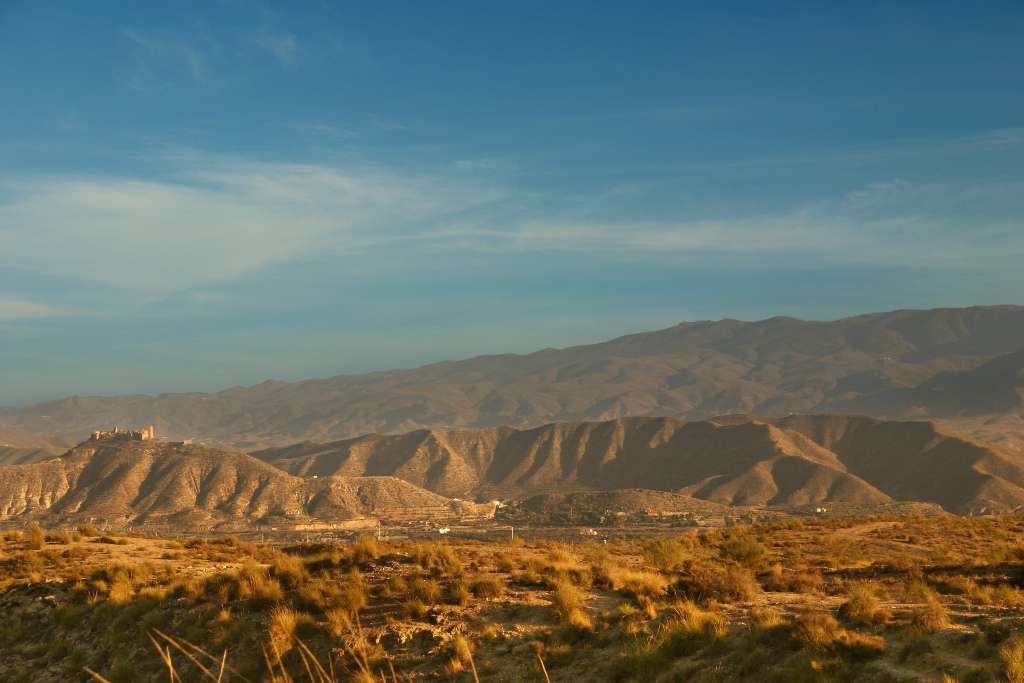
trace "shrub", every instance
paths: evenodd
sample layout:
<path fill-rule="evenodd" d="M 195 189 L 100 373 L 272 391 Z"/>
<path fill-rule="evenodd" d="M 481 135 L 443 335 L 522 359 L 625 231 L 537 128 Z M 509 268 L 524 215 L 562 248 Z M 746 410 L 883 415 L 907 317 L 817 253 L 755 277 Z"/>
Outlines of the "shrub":
<path fill-rule="evenodd" d="M 412 578 L 408 582 L 409 593 L 411 597 L 419 600 L 428 605 L 434 605 L 440 600 L 441 594 L 441 590 L 436 580 L 430 579 L 424 579 L 418 576 Z"/>
<path fill-rule="evenodd" d="M 404 611 L 408 618 L 418 619 L 424 617 L 428 610 L 428 606 L 421 600 L 415 597 L 411 597 L 403 603 Z"/>
<path fill-rule="evenodd" d="M 130 602 L 134 594 L 134 589 L 131 581 L 126 578 L 121 577 L 110 584 L 108 595 L 108 601 L 113 604 L 126 604 Z"/>
<path fill-rule="evenodd" d="M 479 578 L 472 583 L 471 590 L 475 597 L 481 599 L 491 599 L 503 596 L 505 592 L 505 586 L 499 577 L 487 576 Z"/>
<path fill-rule="evenodd" d="M 863 584 L 857 584 L 850 590 L 849 599 L 840 606 L 838 612 L 838 618 L 851 623 L 861 625 L 871 625 L 888 622 L 892 617 L 891 613 L 881 608 L 875 595 L 870 586 Z"/>
<path fill-rule="evenodd" d="M 949 622 L 945 607 L 942 604 L 934 595 L 929 595 L 921 606 L 917 608 L 913 611 L 913 623 L 924 630 L 932 632 L 940 630 L 949 626 Z"/>
<path fill-rule="evenodd" d="M 279 602 L 283 597 L 283 591 L 280 583 L 269 576 L 268 571 L 252 560 L 248 560 L 239 570 L 216 577 L 214 581 L 220 580 L 223 590 L 220 595 L 222 604 L 233 598 L 248 601 L 255 607 L 266 608 Z"/>
<path fill-rule="evenodd" d="M 467 604 L 472 596 L 470 589 L 463 580 L 459 580 L 451 585 L 449 589 L 449 603 L 462 606 Z"/>
<path fill-rule="evenodd" d="M 664 593 L 668 585 L 668 581 L 661 575 L 656 573 L 623 571 L 618 580 L 620 592 L 633 596 L 639 599 L 651 599 Z"/>
<path fill-rule="evenodd" d="M 787 571 L 778 563 L 774 563 L 767 573 L 759 577 L 760 583 L 765 590 L 776 592 L 808 593 L 820 589 L 822 584 L 822 578 L 819 573 L 806 571 Z"/>
<path fill-rule="evenodd" d="M 274 559 L 271 568 L 271 575 L 278 580 L 286 587 L 293 588 L 299 585 L 308 578 L 308 572 L 302 559 L 295 556 L 283 553 L 279 553 Z"/>
<path fill-rule="evenodd" d="M 90 524 L 84 524 L 77 527 L 77 531 L 81 536 L 86 537 L 94 537 L 98 535 L 97 529 L 94 525 Z"/>
<path fill-rule="evenodd" d="M 635 639 L 619 661 L 614 664 L 611 673 L 611 680 L 646 681 L 650 680 L 665 681 L 685 680 L 690 681 L 711 681 L 720 680 L 714 669 L 707 668 L 702 676 L 698 673 L 701 663 L 686 662 L 685 658 L 713 645 L 727 632 L 728 625 L 722 615 L 701 609 L 691 602 L 687 601 L 672 606 L 662 626 L 657 633 L 643 640 Z"/>
<path fill-rule="evenodd" d="M 652 539 L 643 545 L 643 555 L 647 562 L 656 569 L 664 571 L 670 571 L 683 564 L 688 555 L 683 544 L 676 540 L 668 539 Z"/>
<path fill-rule="evenodd" d="M 333 605 L 354 615 L 366 605 L 368 599 L 365 586 L 361 583 L 350 580 L 339 590 L 333 596 Z"/>
<path fill-rule="evenodd" d="M 1004 665 L 1006 678 L 1011 683 L 1024 683 L 1024 639 L 1016 638 L 999 647 L 998 651 Z"/>
<path fill-rule="evenodd" d="M 766 549 L 752 537 L 747 535 L 738 535 L 730 538 L 722 543 L 719 548 L 719 553 L 722 558 L 734 561 L 747 566 L 753 566 L 759 563 L 766 553 Z"/>
<path fill-rule="evenodd" d="M 449 657 L 449 666 L 451 671 L 458 672 L 471 665 L 473 648 L 469 640 L 462 634 L 455 634 L 447 643 L 445 649 Z"/>
<path fill-rule="evenodd" d="M 353 563 L 360 564 L 377 558 L 380 554 L 379 546 L 376 539 L 370 534 L 362 534 L 354 541 L 349 549 Z"/>
<path fill-rule="evenodd" d="M 720 568 L 701 563 L 688 562 L 674 588 L 675 592 L 682 597 L 698 601 L 715 600 L 726 603 L 750 600 L 757 592 L 757 584 L 749 571 L 735 566 Z"/>
<path fill-rule="evenodd" d="M 407 584 L 404 577 L 396 574 L 390 577 L 387 582 L 381 585 L 378 590 L 380 597 L 393 598 L 404 595 L 407 591 Z"/>
<path fill-rule="evenodd" d="M 794 621 L 792 627 L 793 636 L 802 646 L 821 651 L 829 650 L 844 631 L 837 621 L 830 615 L 823 611 L 808 609 L 799 614 Z"/>
<path fill-rule="evenodd" d="M 348 610 L 340 608 L 335 608 L 324 611 L 328 632 L 334 637 L 339 637 L 343 634 L 351 630 L 351 621 Z"/>
<path fill-rule="evenodd" d="M 443 574 L 462 575 L 462 565 L 457 555 L 450 545 L 443 543 L 418 543 L 413 546 L 412 553 L 413 561 L 431 573 L 439 576 Z"/>
<path fill-rule="evenodd" d="M 574 559 L 563 544 L 551 544 L 547 555 L 548 559 L 551 563 L 560 564 L 570 563 L 574 562 Z"/>
<path fill-rule="evenodd" d="M 514 576 L 514 580 L 521 585 L 542 585 L 544 581 L 540 573 L 540 563 L 534 559 L 529 559 L 523 566 L 521 571 Z"/>
<path fill-rule="evenodd" d="M 121 659 L 116 660 L 109 673 L 109 679 L 110 683 L 130 683 L 136 679 L 136 671 L 132 663 L 127 659 Z"/>
<path fill-rule="evenodd" d="M 516 565 L 513 557 L 510 554 L 502 553 L 495 556 L 494 561 L 496 570 L 505 573 L 510 573 L 515 570 Z"/>
<path fill-rule="evenodd" d="M 558 622 L 580 631 L 592 629 L 592 622 L 584 611 L 586 600 L 586 595 L 579 587 L 567 582 L 557 583 L 552 592 L 551 599 L 553 616 Z"/>
<path fill-rule="evenodd" d="M 1019 609 L 1024 605 L 1024 593 L 1018 588 L 1005 584 L 1001 584 L 993 589 L 991 593 L 991 597 L 992 603 L 1004 607 Z"/>
<path fill-rule="evenodd" d="M 282 656 L 292 648 L 299 621 L 299 617 L 294 609 L 284 606 L 277 606 L 270 612 L 268 622 L 269 651 Z"/>
<path fill-rule="evenodd" d="M 39 525 L 34 523 L 29 528 L 27 531 L 27 548 L 34 550 L 41 550 L 45 545 L 46 535 L 44 531 Z"/>
<path fill-rule="evenodd" d="M 750 625 L 752 629 L 763 630 L 768 630 L 777 628 L 783 625 L 784 621 L 776 609 L 766 606 L 754 606 L 749 611 Z"/>

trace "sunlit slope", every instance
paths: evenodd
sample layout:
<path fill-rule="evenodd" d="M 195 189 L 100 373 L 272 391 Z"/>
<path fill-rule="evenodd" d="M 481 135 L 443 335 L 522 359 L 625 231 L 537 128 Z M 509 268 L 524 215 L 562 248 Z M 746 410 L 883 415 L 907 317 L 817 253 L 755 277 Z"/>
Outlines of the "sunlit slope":
<path fill-rule="evenodd" d="M 676 492 L 719 504 L 788 506 L 833 503 L 867 505 L 899 501 L 933 502 L 952 512 L 1010 511 L 1024 505 L 1024 460 L 1017 453 L 972 440 L 929 422 L 891 422 L 856 416 L 822 415 L 767 418 L 738 415 L 693 422 L 670 418 L 626 418 L 602 422 L 561 422 L 527 430 L 505 427 L 482 430 L 420 430 L 404 435 L 372 435 L 324 444 L 306 443 L 256 452 L 252 455 L 296 475 L 392 475 L 447 496 L 493 495 L 526 497 L 540 493 L 634 488 Z"/>
<path fill-rule="evenodd" d="M 188 527 L 229 522 L 251 523 L 269 514 L 287 518 L 313 518 L 323 521 L 351 520 L 373 513 L 377 508 L 446 506 L 449 500 L 397 479 L 384 477 L 350 480 L 343 478 L 308 480 L 295 477 L 243 453 L 154 441 L 102 441 L 83 443 L 61 457 L 36 464 L 0 467 L 0 519 L 37 519 L 49 521 L 96 521 L 116 524 L 145 523 Z"/>

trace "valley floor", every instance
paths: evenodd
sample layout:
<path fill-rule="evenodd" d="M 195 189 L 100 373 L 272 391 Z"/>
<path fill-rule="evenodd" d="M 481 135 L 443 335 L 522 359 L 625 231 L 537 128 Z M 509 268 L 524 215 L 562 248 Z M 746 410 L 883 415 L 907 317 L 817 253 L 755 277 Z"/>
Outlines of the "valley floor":
<path fill-rule="evenodd" d="M 705 530 L 662 527 L 657 538 L 579 539 L 572 544 L 539 538 L 485 542 L 463 539 L 378 541 L 368 534 L 349 542 L 250 543 L 233 537 L 173 539 L 138 535 L 105 535 L 91 528 L 47 533 L 37 527 L 4 535 L 0 572 L 0 681 L 170 681 L 164 651 L 181 681 L 216 680 L 224 656 L 224 681 L 429 681 L 889 681 L 1022 681 L 1024 668 L 1024 517 L 883 516 L 864 518 L 792 519 Z"/>

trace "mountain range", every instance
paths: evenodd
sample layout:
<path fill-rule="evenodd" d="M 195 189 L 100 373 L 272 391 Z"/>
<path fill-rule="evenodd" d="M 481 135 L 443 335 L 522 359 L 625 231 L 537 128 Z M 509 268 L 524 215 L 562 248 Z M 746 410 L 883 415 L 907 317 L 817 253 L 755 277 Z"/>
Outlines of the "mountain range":
<path fill-rule="evenodd" d="M 779 418 L 734 415 L 689 422 L 675 418 L 624 418 L 602 422 L 560 422 L 526 430 L 506 426 L 480 430 L 421 430 L 401 435 L 370 435 L 326 444 L 306 443 L 254 452 L 254 456 L 296 476 L 393 476 L 448 497 L 527 497 L 544 493 L 644 489 L 671 492 L 726 506 L 800 506 L 835 503 L 868 506 L 902 501 L 931 502 L 958 514 L 1014 511 L 1024 507 L 1024 456 L 1013 450 L 975 441 L 930 421 L 886 421 L 868 417 L 837 415 L 802 415 Z"/>
<path fill-rule="evenodd" d="M 99 521 L 110 525 L 192 530 L 220 526 L 360 523 L 378 518 L 410 520 L 489 513 L 468 500 L 514 499 L 575 500 L 614 505 L 629 501 L 656 501 L 675 510 L 707 514 L 733 507 L 786 508 L 840 505 L 868 509 L 904 502 L 932 504 L 957 514 L 1009 513 L 1024 509 L 1024 454 L 973 440 L 930 421 L 887 421 L 869 417 L 830 414 L 772 418 L 733 414 L 694 422 L 665 417 L 622 418 L 599 422 L 558 422 L 526 430 L 508 426 L 476 430 L 421 430 L 399 435 L 374 434 L 323 444 L 309 442 L 245 453 L 190 444 L 116 438 L 85 441 L 57 457 L 34 463 L 0 466 L 0 521 L 38 520 L 48 525 Z"/>
<path fill-rule="evenodd" d="M 515 427 L 526 429 L 557 421 L 599 421 L 631 416 L 672 416 L 693 421 L 737 412 L 779 417 L 794 413 L 866 414 L 889 419 L 940 419 L 971 436 L 1021 448 L 1024 437 L 1024 306 L 992 306 L 956 309 L 902 310 L 818 323 L 782 317 L 755 322 L 728 320 L 683 323 L 664 330 L 630 335 L 606 342 L 524 355 L 505 354 L 436 363 L 419 368 L 287 383 L 276 381 L 209 394 L 189 393 L 156 396 L 75 397 L 17 408 L 0 409 L 0 424 L 50 438 L 84 438 L 92 429 L 154 423 L 159 434 L 248 450 L 285 445 L 305 440 L 329 441 L 373 433 L 405 433 L 420 429 Z"/>

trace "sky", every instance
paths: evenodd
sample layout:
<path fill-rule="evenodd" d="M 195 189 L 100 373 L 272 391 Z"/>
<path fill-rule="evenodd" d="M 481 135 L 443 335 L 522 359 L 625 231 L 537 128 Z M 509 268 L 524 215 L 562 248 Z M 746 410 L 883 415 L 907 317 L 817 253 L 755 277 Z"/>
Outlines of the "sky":
<path fill-rule="evenodd" d="M 72 395 L 160 394 L 412 367 L 440 360 L 590 343 L 692 320 L 791 316 L 822 321 L 874 311 L 1024 302 L 1024 4 L 1008 2 L 537 2 L 332 2 L 0 0 L 0 406 L 15 406 Z"/>

